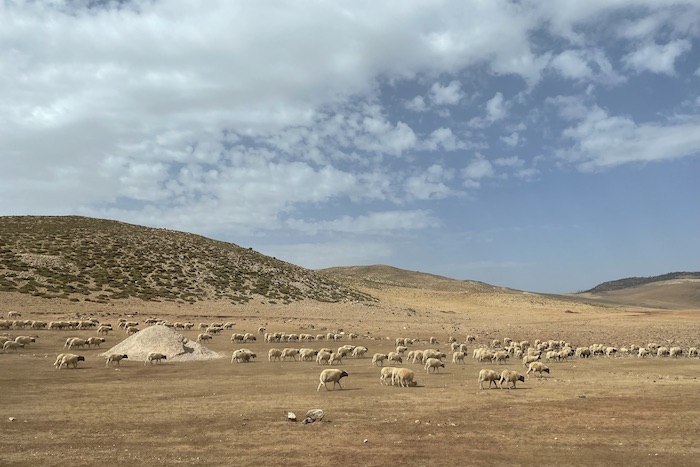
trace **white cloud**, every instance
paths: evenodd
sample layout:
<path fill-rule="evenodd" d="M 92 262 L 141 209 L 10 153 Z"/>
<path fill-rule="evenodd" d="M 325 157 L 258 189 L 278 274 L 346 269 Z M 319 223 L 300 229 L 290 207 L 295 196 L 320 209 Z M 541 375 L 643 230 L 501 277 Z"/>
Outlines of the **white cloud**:
<path fill-rule="evenodd" d="M 439 222 L 429 211 L 421 210 L 407 210 L 405 211 L 393 211 L 375 212 L 355 217 L 346 215 L 333 220 L 313 222 L 301 219 L 288 219 L 285 224 L 288 228 L 309 234 L 314 235 L 324 232 L 347 233 L 363 235 L 394 235 L 398 232 L 423 229 L 438 226 Z"/>
<path fill-rule="evenodd" d="M 594 81 L 614 85 L 620 84 L 626 80 L 626 78 L 617 73 L 603 51 L 598 49 L 570 49 L 562 52 L 552 59 L 549 66 L 565 78 L 580 81 Z"/>
<path fill-rule="evenodd" d="M 482 155 L 477 153 L 473 160 L 468 163 L 461 171 L 462 175 L 465 179 L 465 186 L 473 187 L 475 183 L 478 187 L 479 180 L 483 178 L 494 176 L 495 173 L 492 164 Z"/>
<path fill-rule="evenodd" d="M 434 151 L 440 148 L 449 151 L 466 148 L 467 144 L 459 140 L 450 128 L 443 128 L 445 127 L 434 130 L 429 136 L 429 137 L 422 142 L 421 148 Z"/>
<path fill-rule="evenodd" d="M 511 134 L 500 138 L 506 145 L 510 147 L 516 147 L 519 141 L 519 136 L 518 132 L 512 132 Z"/>
<path fill-rule="evenodd" d="M 411 198 L 420 200 L 441 199 L 458 194 L 451 189 L 445 183 L 453 178 L 454 174 L 452 170 L 443 167 L 437 164 L 432 164 L 426 171 L 407 177 L 404 188 Z"/>
<path fill-rule="evenodd" d="M 513 156 L 509 157 L 504 157 L 495 159 L 493 163 L 494 165 L 502 167 L 521 167 L 524 165 L 524 161 L 517 156 Z"/>
<path fill-rule="evenodd" d="M 407 109 L 416 112 L 426 112 L 429 108 L 425 101 L 425 99 L 421 96 L 415 96 L 414 98 L 408 101 L 404 104 Z"/>
<path fill-rule="evenodd" d="M 461 89 L 461 83 L 457 80 L 450 82 L 446 87 L 437 82 L 432 85 L 430 92 L 430 98 L 432 103 L 436 105 L 456 105 L 464 98 L 464 94 Z"/>
<path fill-rule="evenodd" d="M 486 117 L 489 122 L 494 122 L 498 120 L 503 119 L 507 114 L 507 105 L 504 101 L 503 95 L 501 92 L 497 92 L 494 97 L 489 100 L 486 105 Z"/>
<path fill-rule="evenodd" d="M 574 142 L 572 147 L 558 151 L 560 157 L 586 171 L 613 167 L 629 163 L 642 163 L 669 160 L 700 155 L 700 119 L 696 116 L 680 116 L 666 123 L 651 123 L 637 124 L 628 117 L 612 116 L 598 106 L 592 106 L 586 116 L 577 124 L 564 130 L 563 137 Z"/>
<path fill-rule="evenodd" d="M 685 39 L 682 40 L 678 39 L 670 42 L 664 45 L 660 45 L 653 43 L 647 44 L 624 56 L 622 60 L 625 65 L 638 73 L 645 71 L 656 73 L 672 75 L 675 74 L 674 64 L 678 57 L 684 53 L 690 51 L 691 47 L 690 41 Z"/>

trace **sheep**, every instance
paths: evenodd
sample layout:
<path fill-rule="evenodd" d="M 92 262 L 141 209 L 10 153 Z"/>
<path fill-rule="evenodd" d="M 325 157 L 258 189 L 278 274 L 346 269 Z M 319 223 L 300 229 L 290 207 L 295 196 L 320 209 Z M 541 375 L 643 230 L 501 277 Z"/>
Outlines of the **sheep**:
<path fill-rule="evenodd" d="M 63 354 L 58 366 L 59 369 L 65 365 L 66 369 L 70 365 L 72 365 L 74 369 L 77 369 L 78 363 L 80 361 L 85 361 L 85 357 L 74 354 L 68 353 L 67 354 Z"/>
<path fill-rule="evenodd" d="M 76 338 L 72 338 L 68 343 L 68 349 L 71 349 L 75 347 L 83 347 L 88 344 L 86 339 Z"/>
<path fill-rule="evenodd" d="M 397 367 L 383 367 L 380 372 L 380 384 L 385 385 L 393 385 L 393 377 L 394 371 L 398 369 Z"/>
<path fill-rule="evenodd" d="M 669 356 L 669 349 L 666 347 L 658 347 L 657 350 L 657 357 Z"/>
<path fill-rule="evenodd" d="M 698 348 L 696 347 L 690 347 L 687 355 L 689 357 L 698 357 Z"/>
<path fill-rule="evenodd" d="M 409 351 L 407 350 L 409 349 L 405 346 L 397 346 L 396 349 L 396 353 L 401 354 L 399 355 L 404 356 L 405 352 Z"/>
<path fill-rule="evenodd" d="M 303 361 L 314 361 L 318 353 L 316 350 L 308 348 L 303 348 L 299 350 L 300 359 Z"/>
<path fill-rule="evenodd" d="M 372 361 L 372 365 L 375 366 L 383 366 L 383 361 L 387 360 L 388 356 L 387 354 L 379 353 L 375 353 L 373 356 Z M 376 365 L 379 363 L 381 365 Z"/>
<path fill-rule="evenodd" d="M 427 349 L 423 351 L 422 356 L 422 363 L 424 363 L 430 358 L 435 358 L 441 360 L 444 358 L 446 358 L 446 354 L 435 349 Z"/>
<path fill-rule="evenodd" d="M 496 352 L 492 355 L 491 360 L 492 362 L 496 362 L 499 364 L 504 363 L 505 365 L 506 361 L 509 357 L 508 353 L 504 351 L 499 351 L 497 352 Z"/>
<path fill-rule="evenodd" d="M 413 387 L 417 385 L 417 381 L 415 379 L 415 374 L 412 369 L 404 368 L 395 368 L 392 374 L 392 384 L 397 385 L 403 387 Z"/>
<path fill-rule="evenodd" d="M 100 346 L 100 344 L 105 342 L 106 340 L 105 338 L 95 337 L 89 337 L 86 341 L 89 349 L 91 345 L 95 345 L 98 349 Z"/>
<path fill-rule="evenodd" d="M 139 329 L 135 326 L 130 326 L 126 328 L 126 331 L 127 335 L 131 335 L 135 334 L 139 332 Z"/>
<path fill-rule="evenodd" d="M 338 363 L 338 364 L 342 363 L 342 355 L 338 353 L 331 353 L 328 362 L 329 365 L 334 363 Z"/>
<path fill-rule="evenodd" d="M 465 364 L 464 360 L 465 356 L 464 352 L 454 352 L 452 358 L 452 363 L 456 363 L 461 361 L 461 363 Z"/>
<path fill-rule="evenodd" d="M 284 348 L 281 355 L 281 359 L 285 361 L 289 357 L 293 358 L 294 361 L 298 361 L 297 360 L 296 356 L 299 355 L 299 349 L 293 348 Z"/>
<path fill-rule="evenodd" d="M 540 355 L 532 356 L 534 355 L 525 355 L 522 360 L 523 363 L 523 367 L 527 368 L 530 363 L 537 361 L 540 359 Z"/>
<path fill-rule="evenodd" d="M 679 347 L 671 347 L 669 350 L 669 356 L 675 358 L 679 357 L 677 356 L 682 356 L 683 352 L 681 348 Z"/>
<path fill-rule="evenodd" d="M 323 364 L 330 365 L 330 361 L 332 356 L 332 352 L 321 351 L 320 350 L 316 356 L 316 361 L 317 365 L 321 365 Z"/>
<path fill-rule="evenodd" d="M 22 347 L 23 349 L 24 345 L 14 341 L 6 341 L 3 345 L 3 351 L 6 352 L 9 350 L 13 350 L 17 353 L 17 349 L 21 347 Z"/>
<path fill-rule="evenodd" d="M 638 351 L 638 353 L 637 357 L 640 358 L 644 358 L 648 356 L 650 356 L 651 353 L 650 350 L 644 347 L 640 347 Z"/>
<path fill-rule="evenodd" d="M 337 383 L 342 391 L 342 386 L 339 381 L 344 377 L 349 376 L 347 372 L 342 370 L 336 369 L 324 369 L 320 374 L 319 378 L 320 382 L 317 388 L 317 392 L 320 391 L 320 387 L 324 386 L 328 392 L 327 383 L 329 382 L 333 382 L 333 390 L 335 390 L 335 386 Z"/>
<path fill-rule="evenodd" d="M 268 359 L 270 362 L 275 360 L 276 359 L 279 361 L 281 361 L 282 350 L 275 348 L 270 348 L 268 352 Z"/>
<path fill-rule="evenodd" d="M 466 339 L 467 343 L 471 343 L 476 341 L 477 337 L 478 336 L 472 335 L 468 335 Z"/>
<path fill-rule="evenodd" d="M 58 354 L 54 363 L 55 364 L 53 364 L 56 369 L 58 369 L 61 363 L 63 356 L 67 354 L 63 353 L 60 353 L 62 354 Z"/>
<path fill-rule="evenodd" d="M 431 336 L 429 339 L 430 346 L 431 345 L 437 345 L 439 343 L 437 339 L 437 338 Z"/>
<path fill-rule="evenodd" d="M 590 357 L 592 352 L 591 352 L 590 348 L 586 347 L 577 347 L 575 351 L 575 356 L 579 358 L 588 358 Z"/>
<path fill-rule="evenodd" d="M 21 314 L 19 312 L 15 311 L 9 311 L 8 314 L 8 318 L 16 318 L 21 317 Z"/>
<path fill-rule="evenodd" d="M 618 349 L 614 347 L 610 346 L 605 348 L 604 352 L 606 356 L 607 357 L 611 357 L 618 352 Z"/>
<path fill-rule="evenodd" d="M 96 331 L 97 334 L 103 334 L 105 335 L 112 331 L 112 327 L 108 325 L 102 325 L 98 327 Z"/>
<path fill-rule="evenodd" d="M 497 389 L 499 387 L 498 382 L 501 376 L 495 371 L 487 369 L 481 369 L 479 373 L 478 380 L 480 389 L 483 389 L 483 382 L 488 381 L 489 385 L 488 389 L 490 389 L 492 382 Z"/>
<path fill-rule="evenodd" d="M 436 358 L 430 358 L 426 360 L 425 367 L 426 373 L 428 373 L 432 370 L 435 372 L 439 372 L 440 367 L 444 368 L 445 364 L 440 360 Z"/>
<path fill-rule="evenodd" d="M 148 364 L 152 365 L 154 361 L 158 363 L 162 363 L 162 360 L 166 360 L 167 356 L 163 354 L 156 352 L 149 352 L 145 360 L 144 365 Z"/>
<path fill-rule="evenodd" d="M 352 355 L 355 358 L 364 358 L 365 354 L 368 352 L 368 348 L 363 346 L 358 346 L 353 350 Z"/>
<path fill-rule="evenodd" d="M 256 354 L 247 349 L 240 349 L 233 352 L 231 362 L 232 364 L 235 360 L 238 363 L 249 363 L 252 358 L 256 358 Z"/>
<path fill-rule="evenodd" d="M 395 352 L 390 352 L 387 357 L 388 362 L 397 363 L 401 364 L 402 362 L 402 358 L 400 354 Z"/>
<path fill-rule="evenodd" d="M 534 373 L 538 373 L 540 378 L 543 376 L 543 372 L 550 374 L 550 370 L 544 363 L 537 361 L 539 362 L 534 362 L 530 363 L 527 371 L 526 374 Z"/>
<path fill-rule="evenodd" d="M 502 390 L 504 387 L 504 383 L 512 383 L 512 387 L 507 389 L 515 389 L 517 381 L 525 382 L 525 377 L 516 371 L 512 370 L 503 370 L 500 377 L 499 381 L 499 385 Z"/>
<path fill-rule="evenodd" d="M 15 338 L 15 342 L 16 342 L 23 345 L 21 346 L 27 346 L 31 343 L 37 342 L 35 338 L 30 336 L 18 336 Z"/>
<path fill-rule="evenodd" d="M 111 354 L 107 356 L 106 361 L 106 366 L 109 367 L 110 362 L 116 362 L 117 366 L 120 366 L 120 363 L 122 359 L 128 359 L 128 355 L 126 354 Z"/>
<path fill-rule="evenodd" d="M 199 334 L 198 335 L 196 341 L 200 343 L 204 341 L 207 341 L 212 339 L 212 335 L 207 333 L 201 333 Z"/>

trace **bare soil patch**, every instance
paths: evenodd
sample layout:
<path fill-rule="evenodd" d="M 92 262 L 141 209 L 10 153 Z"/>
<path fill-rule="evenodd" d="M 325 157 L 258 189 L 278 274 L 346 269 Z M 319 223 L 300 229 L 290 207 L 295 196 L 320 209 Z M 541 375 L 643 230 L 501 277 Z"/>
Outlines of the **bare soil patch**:
<path fill-rule="evenodd" d="M 525 370 L 517 361 L 502 365 L 482 364 L 468 358 L 465 364 L 449 363 L 438 374 L 427 374 L 419 365 L 405 364 L 415 370 L 419 385 L 414 388 L 385 387 L 379 384 L 379 369 L 370 365 L 371 353 L 393 351 L 395 337 L 438 338 L 443 351 L 449 336 L 478 335 L 477 345 L 508 337 L 519 340 L 563 339 L 575 346 L 601 343 L 612 345 L 645 344 L 652 341 L 689 347 L 700 342 L 700 310 L 676 311 L 557 302 L 535 294 L 472 294 L 386 288 L 376 304 L 306 302 L 287 305 L 251 303 L 244 306 L 213 302 L 185 305 L 128 301 L 106 305 L 61 302 L 0 293 L 0 311 L 19 310 L 24 320 L 92 316 L 115 325 L 119 316 L 140 319 L 152 316 L 173 321 L 211 322 L 225 320 L 236 323 L 232 332 L 256 332 L 260 325 L 271 331 L 320 333 L 341 329 L 361 335 L 354 344 L 368 346 L 370 359 L 346 359 L 337 367 L 349 372 L 341 390 L 315 392 L 321 368 L 314 362 L 267 362 L 267 349 L 307 344 L 230 343 L 230 334 L 215 337 L 206 347 L 229 358 L 233 350 L 245 346 L 259 355 L 249 364 L 231 364 L 230 358 L 193 362 L 169 362 L 146 367 L 141 360 L 123 361 L 120 367 L 106 367 L 101 353 L 128 337 L 116 330 L 99 349 L 79 351 L 86 359 L 77 369 L 55 370 L 52 364 L 67 337 L 97 335 L 92 331 L 8 331 L 12 335 L 37 334 L 37 343 L 16 353 L 0 354 L 0 466 L 131 465 L 363 465 L 542 465 L 697 465 L 700 449 L 695 438 L 700 429 L 700 358 L 598 358 L 549 364 L 552 373 L 545 378 L 528 378 L 514 390 L 479 390 L 476 378 L 480 368 Z M 286 421 L 286 410 L 300 415 L 313 408 L 324 409 L 325 420 L 306 425 Z M 307 343 L 313 348 L 344 345 L 347 341 Z M 180 332 L 185 337 L 195 341 L 198 330 Z M 435 347 L 420 341 L 415 349 Z"/>

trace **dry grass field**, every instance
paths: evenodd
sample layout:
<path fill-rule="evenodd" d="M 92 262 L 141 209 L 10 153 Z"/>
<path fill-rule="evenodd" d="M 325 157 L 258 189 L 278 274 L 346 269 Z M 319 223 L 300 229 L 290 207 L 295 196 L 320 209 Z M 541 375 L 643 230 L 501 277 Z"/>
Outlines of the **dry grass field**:
<path fill-rule="evenodd" d="M 49 300 L 13 293 L 0 294 L 0 311 L 18 310 L 24 319 L 68 319 L 91 316 L 116 325 L 117 318 L 131 316 L 140 321 L 150 315 L 170 321 L 187 320 L 194 322 L 233 321 L 233 332 L 255 332 L 261 324 L 271 331 L 320 333 L 341 328 L 362 336 L 352 343 L 369 347 L 369 358 L 345 360 L 338 366 L 350 374 L 342 380 L 343 390 L 316 392 L 320 367 L 314 362 L 267 362 L 267 349 L 288 344 L 246 343 L 259 357 L 249 364 L 230 363 L 231 351 L 244 345 L 230 343 L 230 333 L 215 337 L 206 347 L 225 355 L 219 360 L 146 366 L 140 361 L 124 361 L 120 367 L 107 367 L 99 354 L 127 337 L 117 329 L 100 350 L 80 350 L 85 359 L 77 369 L 55 370 L 52 365 L 67 336 L 92 336 L 95 331 L 9 331 L 10 335 L 35 334 L 38 342 L 17 353 L 0 354 L 0 465 L 84 466 L 91 465 L 316 465 L 320 466 L 447 465 L 698 465 L 700 461 L 700 358 L 596 358 L 548 364 L 552 372 L 544 378 L 529 377 L 514 390 L 479 389 L 476 376 L 481 368 L 525 370 L 517 360 L 499 366 L 466 358 L 465 364 L 450 364 L 447 338 L 476 334 L 480 338 L 469 348 L 507 337 L 517 340 L 566 340 L 573 345 L 671 343 L 687 348 L 700 342 L 700 309 L 662 310 L 624 306 L 602 306 L 526 293 L 477 293 L 388 286 L 366 291 L 381 299 L 373 303 L 325 303 L 306 301 L 283 305 L 252 303 L 234 305 L 211 301 L 186 304 L 122 301 L 103 304 Z M 371 354 L 393 350 L 395 337 L 421 338 L 414 349 L 433 348 L 424 340 L 435 335 L 448 355 L 446 367 L 437 374 L 427 374 L 419 365 L 405 364 L 416 372 L 419 385 L 412 388 L 387 387 L 379 384 L 379 369 L 371 366 Z M 300 419 L 314 407 L 325 410 L 324 421 L 307 424 L 288 422 L 284 414 L 291 409 Z M 336 347 L 346 342 L 313 342 L 309 347 Z M 199 331 L 183 331 L 192 340 Z"/>

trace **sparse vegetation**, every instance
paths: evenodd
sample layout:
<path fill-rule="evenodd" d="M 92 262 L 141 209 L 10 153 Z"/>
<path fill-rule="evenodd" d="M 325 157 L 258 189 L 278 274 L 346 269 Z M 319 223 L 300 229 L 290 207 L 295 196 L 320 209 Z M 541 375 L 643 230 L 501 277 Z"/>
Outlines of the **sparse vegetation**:
<path fill-rule="evenodd" d="M 656 282 L 683 279 L 700 279 L 700 272 L 675 272 L 662 275 L 647 277 L 634 277 L 611 281 L 605 282 L 589 290 L 582 292 L 585 293 L 599 293 L 635 287 Z"/>
<path fill-rule="evenodd" d="M 187 233 L 139 226 L 114 221 L 74 216 L 56 217 L 14 216 L 0 218 L 0 291 L 13 291 L 49 298 L 58 297 L 72 301 L 94 301 L 100 303 L 133 297 L 148 301 L 174 300 L 190 303 L 206 300 L 225 300 L 235 303 L 245 303 L 258 297 L 287 303 L 304 300 L 330 302 L 345 301 L 374 301 L 372 297 L 315 272 L 266 256 L 251 249 Z"/>

